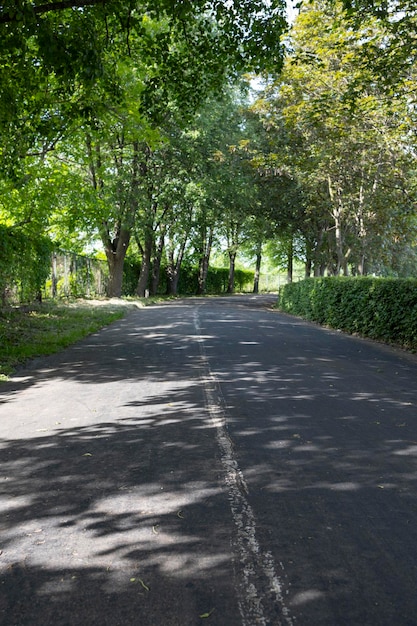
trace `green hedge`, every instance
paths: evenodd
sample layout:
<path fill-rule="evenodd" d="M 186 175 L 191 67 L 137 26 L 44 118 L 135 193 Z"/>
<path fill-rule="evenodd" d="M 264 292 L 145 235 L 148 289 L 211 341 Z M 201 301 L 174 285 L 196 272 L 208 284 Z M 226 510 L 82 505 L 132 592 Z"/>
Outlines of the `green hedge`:
<path fill-rule="evenodd" d="M 178 286 L 178 295 L 192 295 L 197 293 L 198 289 L 198 268 L 185 263 L 181 268 Z M 209 267 L 207 276 L 206 289 L 206 294 L 221 294 L 227 291 L 229 271 L 228 268 L 221 268 Z M 124 264 L 123 295 L 134 295 L 136 292 L 137 282 L 140 271 L 140 263 L 128 259 Z M 250 291 L 253 287 L 254 276 L 254 272 L 250 270 L 235 269 L 235 288 L 236 292 Z M 158 288 L 158 294 L 167 294 L 167 284 L 166 267 L 162 265 L 160 273 L 160 280 Z"/>
<path fill-rule="evenodd" d="M 229 268 L 221 268 L 209 267 L 206 284 L 206 293 L 213 294 L 226 293 L 228 285 L 229 273 Z M 250 270 L 246 270 L 236 269 L 234 277 L 234 286 L 236 292 L 242 292 L 247 291 L 253 288 L 254 272 Z"/>
<path fill-rule="evenodd" d="M 42 288 L 50 272 L 50 257 L 52 249 L 52 243 L 47 237 L 36 235 L 29 235 L 15 228 L 11 228 L 0 224 L 0 293 L 1 305 L 5 305 L 9 301 L 18 303 L 31 302 L 39 297 Z"/>
<path fill-rule="evenodd" d="M 346 332 L 353 333 L 416 350 L 417 346 L 417 279 L 400 279 L 361 277 L 325 277 L 308 279 L 295 283 L 288 284 L 280 288 L 279 306 L 281 310 Z"/>

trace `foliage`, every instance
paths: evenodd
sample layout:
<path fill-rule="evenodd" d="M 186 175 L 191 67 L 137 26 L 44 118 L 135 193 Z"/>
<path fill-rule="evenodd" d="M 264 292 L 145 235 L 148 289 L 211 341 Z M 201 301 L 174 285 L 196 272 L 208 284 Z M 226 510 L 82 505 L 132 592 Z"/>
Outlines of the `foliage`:
<path fill-rule="evenodd" d="M 179 0 L 92 0 L 35 4 L 30 0 L 5 0 L 0 7 L 0 36 L 2 43 L 0 54 L 0 156 L 5 171 L 19 176 L 20 157 L 34 151 L 43 156 L 55 147 L 57 141 L 71 132 L 81 120 L 93 123 L 114 106 L 125 101 L 124 65 L 136 60 L 139 91 L 135 111 L 156 125 L 164 118 L 168 102 L 185 114 L 193 112 L 209 93 L 219 89 L 227 76 L 237 71 L 280 66 L 282 59 L 280 35 L 285 28 L 283 0 L 256 0 L 225 3 L 220 0 L 200 0 L 192 3 Z"/>
<path fill-rule="evenodd" d="M 285 3 L 281 0 L 222 1 L 142 0 L 84 0 L 35 3 L 31 0 L 5 1 L 0 7 L 0 165 L 4 185 L 12 182 L 20 202 L 8 202 L 6 193 L 1 219 L 10 224 L 37 223 L 51 232 L 61 245 L 80 251 L 83 234 L 101 237 L 109 265 L 109 294 L 121 295 L 124 256 L 134 235 L 143 258 L 138 294 L 143 291 L 147 280 L 146 272 L 156 237 L 164 234 L 163 216 L 174 209 L 163 200 L 180 195 L 188 179 L 173 191 L 172 170 L 157 178 L 172 137 L 169 130 L 175 125 L 179 128 L 190 121 L 209 96 L 221 93 L 225 84 L 243 71 L 278 68 L 282 62 L 281 34 L 285 28 Z"/>
<path fill-rule="evenodd" d="M 380 82 L 384 87 L 388 95 L 393 93 L 402 84 L 409 82 L 410 74 L 410 70 L 417 60 L 415 41 L 417 22 L 417 8 L 414 0 L 402 0 L 398 2 L 392 2 L 385 0 L 343 0 L 344 16 L 349 25 L 355 28 L 360 28 L 363 22 L 372 19 L 384 30 L 384 37 L 383 41 L 370 37 L 364 41 L 361 65 L 371 67 Z M 415 101 L 415 88 L 409 83 L 409 91 L 411 99 Z M 333 6 L 336 0 L 325 0 L 326 6 Z M 362 86 L 358 84 L 358 89 Z"/>
<path fill-rule="evenodd" d="M 297 234 L 304 239 L 306 260 L 312 262 L 315 272 L 364 274 L 383 264 L 400 266 L 397 255 L 411 253 L 415 240 L 415 151 L 413 136 L 413 120 L 408 95 L 399 89 L 387 97 L 372 69 L 361 65 L 364 44 L 371 38 L 383 46 L 385 31 L 373 18 L 355 27 L 345 21 L 340 2 L 334 2 L 329 9 L 328 3 L 318 0 L 304 4 L 291 33 L 291 49 L 282 74 L 269 86 L 254 108 L 261 117 L 267 130 L 271 146 L 264 160 L 272 165 L 275 158 L 275 180 L 282 180 L 282 172 L 287 171 L 295 184 L 291 205 L 299 208 Z M 287 221 L 294 227 L 297 222 L 294 214 Z M 358 83 L 363 87 L 356 92 Z"/>
<path fill-rule="evenodd" d="M 140 263 L 133 256 L 129 256 L 124 262 L 123 271 L 122 296 L 133 296 L 136 292 L 137 284 L 140 273 Z"/>
<path fill-rule="evenodd" d="M 229 270 L 228 268 L 219 268 L 209 267 L 207 278 L 206 292 L 210 294 L 219 294 L 228 292 Z M 254 272 L 249 270 L 235 269 L 235 285 L 236 291 L 242 292 L 251 290 L 254 278 Z"/>
<path fill-rule="evenodd" d="M 41 2 L 4 0 L 0 8 L 0 165 L 0 223 L 34 239 L 47 233 L 60 247 L 79 253 L 102 244 L 108 264 L 108 294 L 159 292 L 204 293 L 224 289 L 222 276 L 207 275 L 211 251 L 223 251 L 230 264 L 228 290 L 242 289 L 233 267 L 244 248 L 259 272 L 262 256 L 267 254 L 291 276 L 293 259 L 304 262 L 306 275 L 349 273 L 406 276 L 415 271 L 417 254 L 417 192 L 414 85 L 416 68 L 410 47 L 405 54 L 410 62 L 389 94 L 375 66 L 363 62 L 371 50 L 393 52 L 401 21 L 365 10 L 360 21 L 348 20 L 343 0 L 314 0 L 304 3 L 287 41 L 288 52 L 282 75 L 283 0 L 198 0 L 192 3 L 179 0 L 92 0 Z M 245 90 L 236 88 L 241 70 L 261 70 L 268 71 L 267 87 L 249 111 Z M 83 284 L 72 280 L 72 293 L 82 293 Z M 200 264 L 196 287 L 192 266 Z M 362 3 L 352 0 L 352 17 Z"/>
<path fill-rule="evenodd" d="M 280 291 L 279 305 L 282 310 L 346 332 L 353 333 L 416 350 L 417 346 L 417 279 L 390 279 L 366 277 L 325 277 L 305 280 L 283 286 Z"/>
<path fill-rule="evenodd" d="M 195 295 L 198 291 L 198 280 L 199 268 L 188 263 L 184 263 L 181 267 L 178 284 L 177 295 Z M 206 292 L 210 294 L 223 294 L 227 292 L 228 285 L 229 269 L 210 266 L 208 270 L 206 288 Z M 124 273 L 124 291 L 123 295 L 134 295 L 136 290 L 136 285 L 140 270 L 140 265 L 129 258 L 125 264 Z M 235 269 L 235 283 L 237 291 L 242 292 L 250 290 L 253 283 L 254 274 L 251 270 Z M 159 283 L 158 293 L 162 295 L 168 294 L 168 288 L 167 267 L 164 263 L 161 268 L 161 277 Z"/>
<path fill-rule="evenodd" d="M 15 299 L 21 302 L 28 302 L 38 297 L 50 271 L 52 246 L 51 242 L 47 237 L 31 236 L 18 229 L 0 224 L 0 292 L 2 303 Z"/>

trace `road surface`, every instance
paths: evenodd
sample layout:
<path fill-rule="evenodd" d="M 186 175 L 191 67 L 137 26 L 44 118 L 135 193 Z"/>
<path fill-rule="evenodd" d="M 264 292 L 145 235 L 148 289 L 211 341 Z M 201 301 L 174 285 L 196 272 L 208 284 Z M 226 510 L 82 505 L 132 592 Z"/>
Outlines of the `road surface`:
<path fill-rule="evenodd" d="M 0 388 L 0 624 L 6 626 L 198 626 L 409 626 L 417 624 L 417 357 L 398 350 L 322 328 L 270 309 L 274 299 L 268 296 L 239 296 L 183 300 L 141 309 L 57 355 L 36 360 Z"/>

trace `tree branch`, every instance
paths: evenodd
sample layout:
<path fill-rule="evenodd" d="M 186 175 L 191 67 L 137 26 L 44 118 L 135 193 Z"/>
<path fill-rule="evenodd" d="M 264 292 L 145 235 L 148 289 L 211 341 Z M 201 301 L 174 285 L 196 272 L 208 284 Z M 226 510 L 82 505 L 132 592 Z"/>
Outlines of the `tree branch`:
<path fill-rule="evenodd" d="M 98 5 L 105 5 L 109 0 L 60 0 L 53 2 L 31 7 L 34 14 L 38 15 L 54 11 L 59 11 L 71 8 L 81 8 Z M 13 14 L 0 12 L 0 24 L 14 22 L 18 21 L 18 13 Z"/>

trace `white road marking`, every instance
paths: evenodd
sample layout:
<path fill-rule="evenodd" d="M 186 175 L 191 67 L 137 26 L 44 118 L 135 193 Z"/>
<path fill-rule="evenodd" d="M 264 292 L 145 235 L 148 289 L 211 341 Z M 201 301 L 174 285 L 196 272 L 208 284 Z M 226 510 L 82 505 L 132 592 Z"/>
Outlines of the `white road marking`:
<path fill-rule="evenodd" d="M 216 430 L 216 436 L 224 472 L 235 530 L 233 541 L 233 548 L 236 555 L 235 568 L 237 583 L 238 602 L 243 626 L 292 626 L 294 622 L 285 603 L 282 582 L 276 573 L 274 561 L 271 553 L 262 551 L 256 536 L 256 520 L 252 509 L 247 499 L 248 487 L 234 455 L 233 445 L 226 428 L 226 414 L 219 384 L 210 367 L 201 331 L 198 307 L 194 312 L 194 325 L 199 346 L 202 371 L 202 381 L 204 388 L 207 409 Z M 265 614 L 265 603 L 270 602 L 269 597 L 278 609 L 276 621 L 271 622 L 271 617 Z"/>

